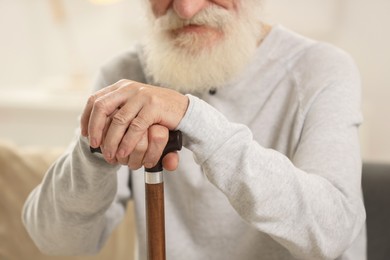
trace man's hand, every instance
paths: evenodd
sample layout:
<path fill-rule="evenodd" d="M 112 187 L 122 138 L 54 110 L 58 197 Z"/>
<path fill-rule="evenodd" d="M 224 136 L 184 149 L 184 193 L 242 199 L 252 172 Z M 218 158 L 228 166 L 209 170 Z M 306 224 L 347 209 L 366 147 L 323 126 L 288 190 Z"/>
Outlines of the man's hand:
<path fill-rule="evenodd" d="M 105 159 L 111 163 L 119 163 L 128 165 L 132 169 L 140 168 L 143 164 L 146 167 L 153 167 L 158 161 L 168 140 L 168 131 L 176 128 L 184 115 L 188 106 L 188 98 L 180 93 L 167 89 L 148 85 L 128 80 L 122 80 L 97 92 L 89 98 L 81 118 L 81 130 L 83 136 L 88 136 L 91 148 L 101 147 Z M 164 158 L 163 162 L 164 168 L 171 171 L 177 167 L 178 157 L 176 153 L 170 153 Z"/>

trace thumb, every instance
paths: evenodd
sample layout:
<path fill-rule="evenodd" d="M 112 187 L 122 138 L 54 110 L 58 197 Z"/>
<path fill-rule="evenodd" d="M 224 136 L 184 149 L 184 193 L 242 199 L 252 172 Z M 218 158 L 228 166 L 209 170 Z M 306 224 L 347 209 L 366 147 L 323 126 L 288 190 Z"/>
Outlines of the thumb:
<path fill-rule="evenodd" d="M 179 154 L 176 152 L 172 152 L 165 155 L 162 161 L 163 167 L 165 170 L 169 171 L 173 171 L 177 169 L 179 161 Z"/>

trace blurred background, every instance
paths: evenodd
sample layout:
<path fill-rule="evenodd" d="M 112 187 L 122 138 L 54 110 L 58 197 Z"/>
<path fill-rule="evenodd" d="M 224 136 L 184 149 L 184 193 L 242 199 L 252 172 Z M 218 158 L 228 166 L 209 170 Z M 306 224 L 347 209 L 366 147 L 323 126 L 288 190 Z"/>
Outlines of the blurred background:
<path fill-rule="evenodd" d="M 78 124 L 78 117 L 86 100 L 95 75 L 100 66 L 111 57 L 131 47 L 145 37 L 145 20 L 141 0 L 0 0 L 0 30 L 1 34 L 0 49 L 0 139 L 10 141 L 22 146 L 65 146 L 69 143 Z M 363 82 L 363 110 L 365 121 L 360 130 L 362 152 L 364 160 L 369 161 L 390 162 L 390 122 L 388 114 L 390 110 L 390 73 L 386 71 L 390 66 L 390 31 L 389 0 L 266 0 L 264 4 L 264 19 L 273 24 L 280 24 L 307 36 L 336 45 L 350 53 L 360 68 Z"/>

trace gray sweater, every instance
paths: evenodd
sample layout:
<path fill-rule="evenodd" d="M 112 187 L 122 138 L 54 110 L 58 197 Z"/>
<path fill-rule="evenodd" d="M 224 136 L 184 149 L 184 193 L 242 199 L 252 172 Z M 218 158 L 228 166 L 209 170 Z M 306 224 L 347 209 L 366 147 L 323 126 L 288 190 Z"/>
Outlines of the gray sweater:
<path fill-rule="evenodd" d="M 365 259 L 365 213 L 361 190 L 361 162 L 358 139 L 358 127 L 362 120 L 360 109 L 360 79 L 355 64 L 348 55 L 332 46 L 307 39 L 276 25 L 263 42 L 244 72 L 214 95 L 207 93 L 189 93 L 190 105 L 178 128 L 184 133 L 185 149 L 179 153 L 181 158 L 177 173 L 167 173 L 164 178 L 165 184 L 167 259 L 208 259 L 212 260 L 243 259 Z M 50 168 L 41 184 L 33 191 L 26 202 L 23 213 L 23 221 L 29 233 L 41 250 L 53 254 L 84 254 L 98 251 L 124 214 L 126 201 L 132 197 L 135 203 L 138 237 L 138 259 L 146 259 L 146 246 L 144 196 L 144 177 L 141 170 L 129 172 L 126 167 L 112 166 L 106 163 L 101 155 L 90 153 L 87 140 L 78 135 L 66 153 Z M 96 85 L 97 90 L 124 78 L 153 83 L 144 73 L 142 52 L 133 50 L 116 58 L 102 69 Z M 132 185 L 130 190 L 127 184 L 130 176 Z"/>

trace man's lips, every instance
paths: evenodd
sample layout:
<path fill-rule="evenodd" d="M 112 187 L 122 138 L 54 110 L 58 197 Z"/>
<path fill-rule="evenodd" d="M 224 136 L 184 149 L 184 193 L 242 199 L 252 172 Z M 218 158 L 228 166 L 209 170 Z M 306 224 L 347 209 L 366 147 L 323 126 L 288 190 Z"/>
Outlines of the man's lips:
<path fill-rule="evenodd" d="M 174 34 L 188 33 L 192 33 L 201 34 L 211 30 L 215 30 L 215 29 L 210 27 L 206 25 L 200 25 L 190 24 L 174 30 L 173 31 Z"/>

